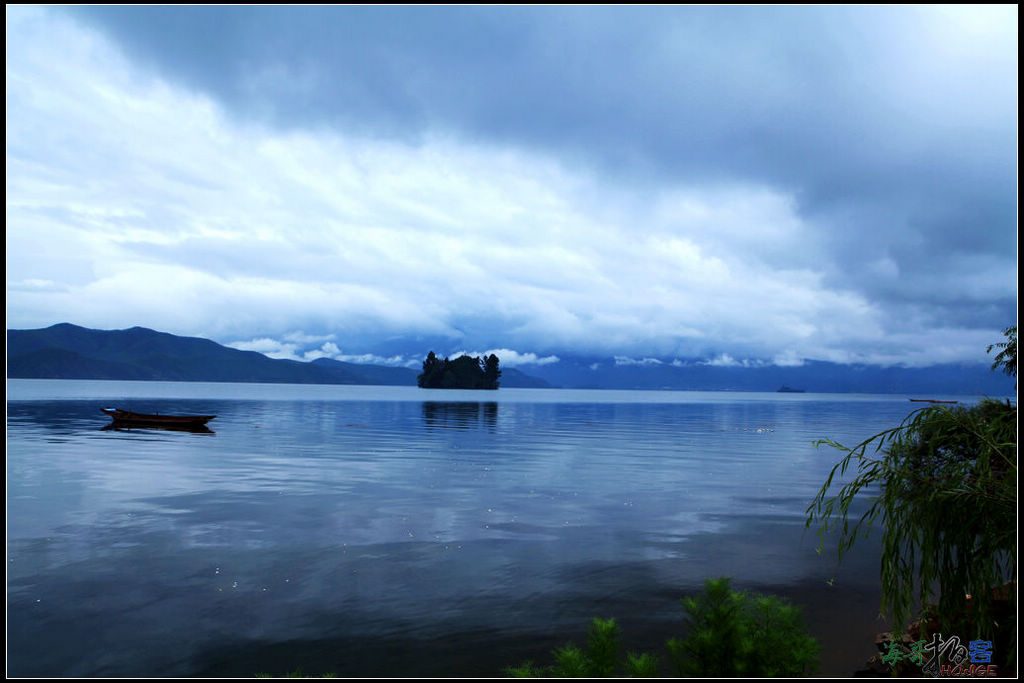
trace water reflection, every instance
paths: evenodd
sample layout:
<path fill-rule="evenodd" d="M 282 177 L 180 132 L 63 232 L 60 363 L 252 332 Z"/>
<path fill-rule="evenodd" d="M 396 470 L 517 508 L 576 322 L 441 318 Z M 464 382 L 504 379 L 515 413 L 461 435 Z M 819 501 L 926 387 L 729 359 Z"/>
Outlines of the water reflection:
<path fill-rule="evenodd" d="M 159 671 L 168 676 L 251 676 L 254 672 L 329 671 L 348 676 L 467 675 L 546 656 L 555 646 L 582 635 L 593 615 L 622 616 L 629 635 L 680 622 L 679 598 L 711 576 L 733 576 L 738 585 L 798 596 L 818 612 L 820 628 L 836 630 L 832 642 L 865 642 L 869 651 L 856 662 L 824 671 L 842 676 L 872 654 L 877 604 L 877 556 L 839 569 L 815 552 L 816 539 L 804 529 L 804 510 L 836 460 L 812 446 L 822 436 L 853 444 L 903 418 L 907 403 L 716 395 L 705 401 L 640 402 L 584 401 L 553 389 L 537 402 L 452 392 L 425 402 L 422 390 L 410 387 L 403 400 L 359 399 L 363 386 L 322 401 L 316 387 L 233 386 L 240 398 L 145 398 L 144 387 L 88 393 L 88 383 L 68 383 L 71 399 L 8 400 L 7 462 L 9 672 L 12 677 L 131 677 Z M 218 414 L 216 440 L 116 427 L 96 409 L 113 402 L 154 414 Z M 637 640 L 656 643 L 681 634 L 668 631 Z M 850 635 L 857 624 L 865 624 L 865 639 Z"/>
<path fill-rule="evenodd" d="M 79 433 L 83 434 L 94 431 L 123 430 L 143 428 L 150 429 L 168 429 L 174 431 L 189 431 L 199 433 L 215 433 L 199 421 L 178 424 L 161 422 L 153 423 L 117 419 L 106 409 L 100 408 L 95 400 L 42 401 L 8 401 L 7 408 L 8 425 L 29 429 L 35 432 L 49 432 L 69 435 Z M 144 406 L 156 414 L 171 415 L 204 412 L 212 405 L 237 411 L 237 407 L 218 402 L 168 401 L 150 401 Z M 109 417 L 101 417 L 104 413 Z"/>
<path fill-rule="evenodd" d="M 214 431 L 205 425 L 185 424 L 181 425 L 165 424 L 153 424 L 145 425 L 127 422 L 115 421 L 102 427 L 100 431 L 110 431 L 110 430 L 126 432 L 136 430 L 154 430 L 165 431 L 186 432 L 198 434 L 215 434 Z"/>
<path fill-rule="evenodd" d="M 481 402 L 477 403 L 461 402 L 445 402 L 427 401 L 422 403 L 422 413 L 424 422 L 427 427 L 468 429 L 481 425 L 491 430 L 497 427 L 498 402 Z"/>

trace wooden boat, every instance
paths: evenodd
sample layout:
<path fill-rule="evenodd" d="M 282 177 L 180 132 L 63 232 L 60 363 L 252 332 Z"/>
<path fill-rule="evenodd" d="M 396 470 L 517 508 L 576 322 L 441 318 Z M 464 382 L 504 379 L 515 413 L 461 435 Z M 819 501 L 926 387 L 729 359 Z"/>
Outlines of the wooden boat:
<path fill-rule="evenodd" d="M 947 400 L 925 399 L 915 399 L 911 398 L 910 401 L 913 402 L 919 402 L 937 404 L 956 404 L 959 402 L 955 400 Z"/>
<path fill-rule="evenodd" d="M 111 417 L 115 424 L 126 426 L 187 429 L 192 428 L 205 427 L 206 423 L 215 418 L 217 415 L 166 415 L 137 413 L 125 410 L 108 407 L 100 410 Z"/>

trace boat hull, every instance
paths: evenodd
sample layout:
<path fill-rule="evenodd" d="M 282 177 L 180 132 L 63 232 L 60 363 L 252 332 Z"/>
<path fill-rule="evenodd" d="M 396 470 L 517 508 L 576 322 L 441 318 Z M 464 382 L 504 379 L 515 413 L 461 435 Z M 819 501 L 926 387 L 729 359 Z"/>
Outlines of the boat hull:
<path fill-rule="evenodd" d="M 100 409 L 111 418 L 115 424 L 129 426 L 163 428 L 176 428 L 185 429 L 197 427 L 205 427 L 206 423 L 215 418 L 217 415 L 166 415 L 137 413 L 114 408 L 104 408 Z"/>

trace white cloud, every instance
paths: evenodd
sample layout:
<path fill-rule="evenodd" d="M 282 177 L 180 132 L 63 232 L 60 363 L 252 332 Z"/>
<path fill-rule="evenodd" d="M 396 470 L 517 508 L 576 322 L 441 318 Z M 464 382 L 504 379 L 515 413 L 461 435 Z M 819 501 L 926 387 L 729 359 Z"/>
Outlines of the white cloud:
<path fill-rule="evenodd" d="M 293 331 L 282 337 L 287 341 L 302 345 L 306 345 L 321 342 L 329 342 L 336 339 L 336 334 L 316 335 L 308 334 L 302 331 Z"/>
<path fill-rule="evenodd" d="M 737 360 L 725 352 L 716 357 L 700 363 L 704 365 L 719 367 L 743 367 L 747 368 L 762 367 L 767 364 L 764 361 L 756 359 L 749 359 Z"/>
<path fill-rule="evenodd" d="M 773 360 L 774 365 L 782 367 L 798 367 L 805 364 L 805 360 L 798 355 L 795 351 L 787 350 L 776 355 Z"/>
<path fill-rule="evenodd" d="M 385 356 L 374 354 L 340 354 L 334 357 L 335 360 L 359 364 L 382 365 L 387 366 L 416 368 L 420 367 L 422 363 L 422 359 L 416 359 L 401 355 Z"/>
<path fill-rule="evenodd" d="M 8 320 L 11 327 L 35 327 L 65 320 L 93 327 L 120 328 L 137 324 L 176 333 L 237 340 L 230 345 L 289 359 L 331 358 L 403 365 L 419 363 L 408 356 L 376 353 L 373 343 L 385 337 L 443 338 L 467 348 L 492 348 L 506 366 L 550 364 L 569 351 L 616 354 L 616 364 L 658 364 L 657 357 L 711 357 L 710 364 L 752 363 L 733 359 L 763 357 L 785 365 L 808 359 L 910 357 L 923 336 L 908 328 L 903 351 L 893 349 L 882 311 L 859 294 L 833 287 L 817 227 L 800 217 L 794 197 L 782 189 L 748 184 L 684 185 L 658 191 L 608 186 L 599 177 L 540 153 L 428 133 L 416 144 L 350 136 L 323 129 L 291 132 L 240 124 L 203 96 L 173 87 L 128 61 L 101 37 L 42 7 L 8 13 Z M 979 278 L 971 286 L 983 293 L 999 293 L 1001 278 Z M 888 261 L 877 262 L 879 273 L 894 273 Z"/>
<path fill-rule="evenodd" d="M 302 360 L 298 352 L 298 348 L 296 344 L 283 342 L 268 338 L 258 338 L 248 341 L 235 341 L 226 343 L 225 346 L 236 349 L 246 351 L 253 351 L 277 359 Z"/>
<path fill-rule="evenodd" d="M 658 359 L 649 357 L 636 359 L 624 356 L 615 356 L 614 359 L 615 365 L 619 366 L 628 365 L 639 365 L 643 366 L 662 365 L 664 362 Z"/>
<path fill-rule="evenodd" d="M 326 358 L 351 363 L 381 365 L 397 367 L 418 367 L 421 361 L 400 355 L 384 356 L 373 354 L 346 354 L 333 342 L 326 342 L 316 348 L 306 349 L 304 343 L 319 341 L 318 337 L 299 332 L 287 335 L 284 340 L 268 338 L 257 338 L 247 341 L 234 341 L 226 343 L 225 346 L 241 350 L 254 351 L 276 359 L 285 359 L 309 362 L 322 358 Z"/>
<path fill-rule="evenodd" d="M 49 280 L 43 279 L 29 278 L 18 282 L 8 283 L 8 290 L 35 292 L 52 292 L 63 291 L 67 289 L 66 285 Z"/>
<path fill-rule="evenodd" d="M 535 353 L 531 352 L 522 353 L 511 349 L 499 348 L 501 349 L 492 349 L 484 352 L 483 356 L 496 355 L 504 366 L 513 367 L 525 365 L 537 365 L 541 366 L 559 362 L 559 358 L 555 355 L 541 356 Z"/>
<path fill-rule="evenodd" d="M 332 342 L 326 342 L 319 348 L 304 352 L 302 355 L 303 360 L 308 361 L 312 361 L 321 358 L 337 359 L 341 352 L 337 345 Z"/>
<path fill-rule="evenodd" d="M 548 365 L 559 361 L 558 356 L 550 355 L 541 357 L 531 352 L 522 353 L 511 349 L 501 348 L 493 349 L 482 352 L 460 350 L 447 355 L 453 359 L 464 355 L 483 358 L 495 354 L 503 367 L 514 367 L 528 365 Z"/>

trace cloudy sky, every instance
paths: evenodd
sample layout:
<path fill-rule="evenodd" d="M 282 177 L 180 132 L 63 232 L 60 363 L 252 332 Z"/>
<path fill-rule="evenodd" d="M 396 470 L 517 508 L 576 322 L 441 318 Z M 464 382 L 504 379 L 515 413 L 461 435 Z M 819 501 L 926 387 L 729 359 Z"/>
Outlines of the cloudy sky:
<path fill-rule="evenodd" d="M 430 347 L 441 353 L 499 351 L 504 364 L 550 363 L 570 355 L 795 363 L 808 359 L 893 364 L 991 360 L 984 351 L 1017 317 L 1017 7 L 143 7 L 7 7 L 7 327 L 36 328 L 64 321 L 106 330 L 139 325 L 289 357 L 418 363 Z"/>

